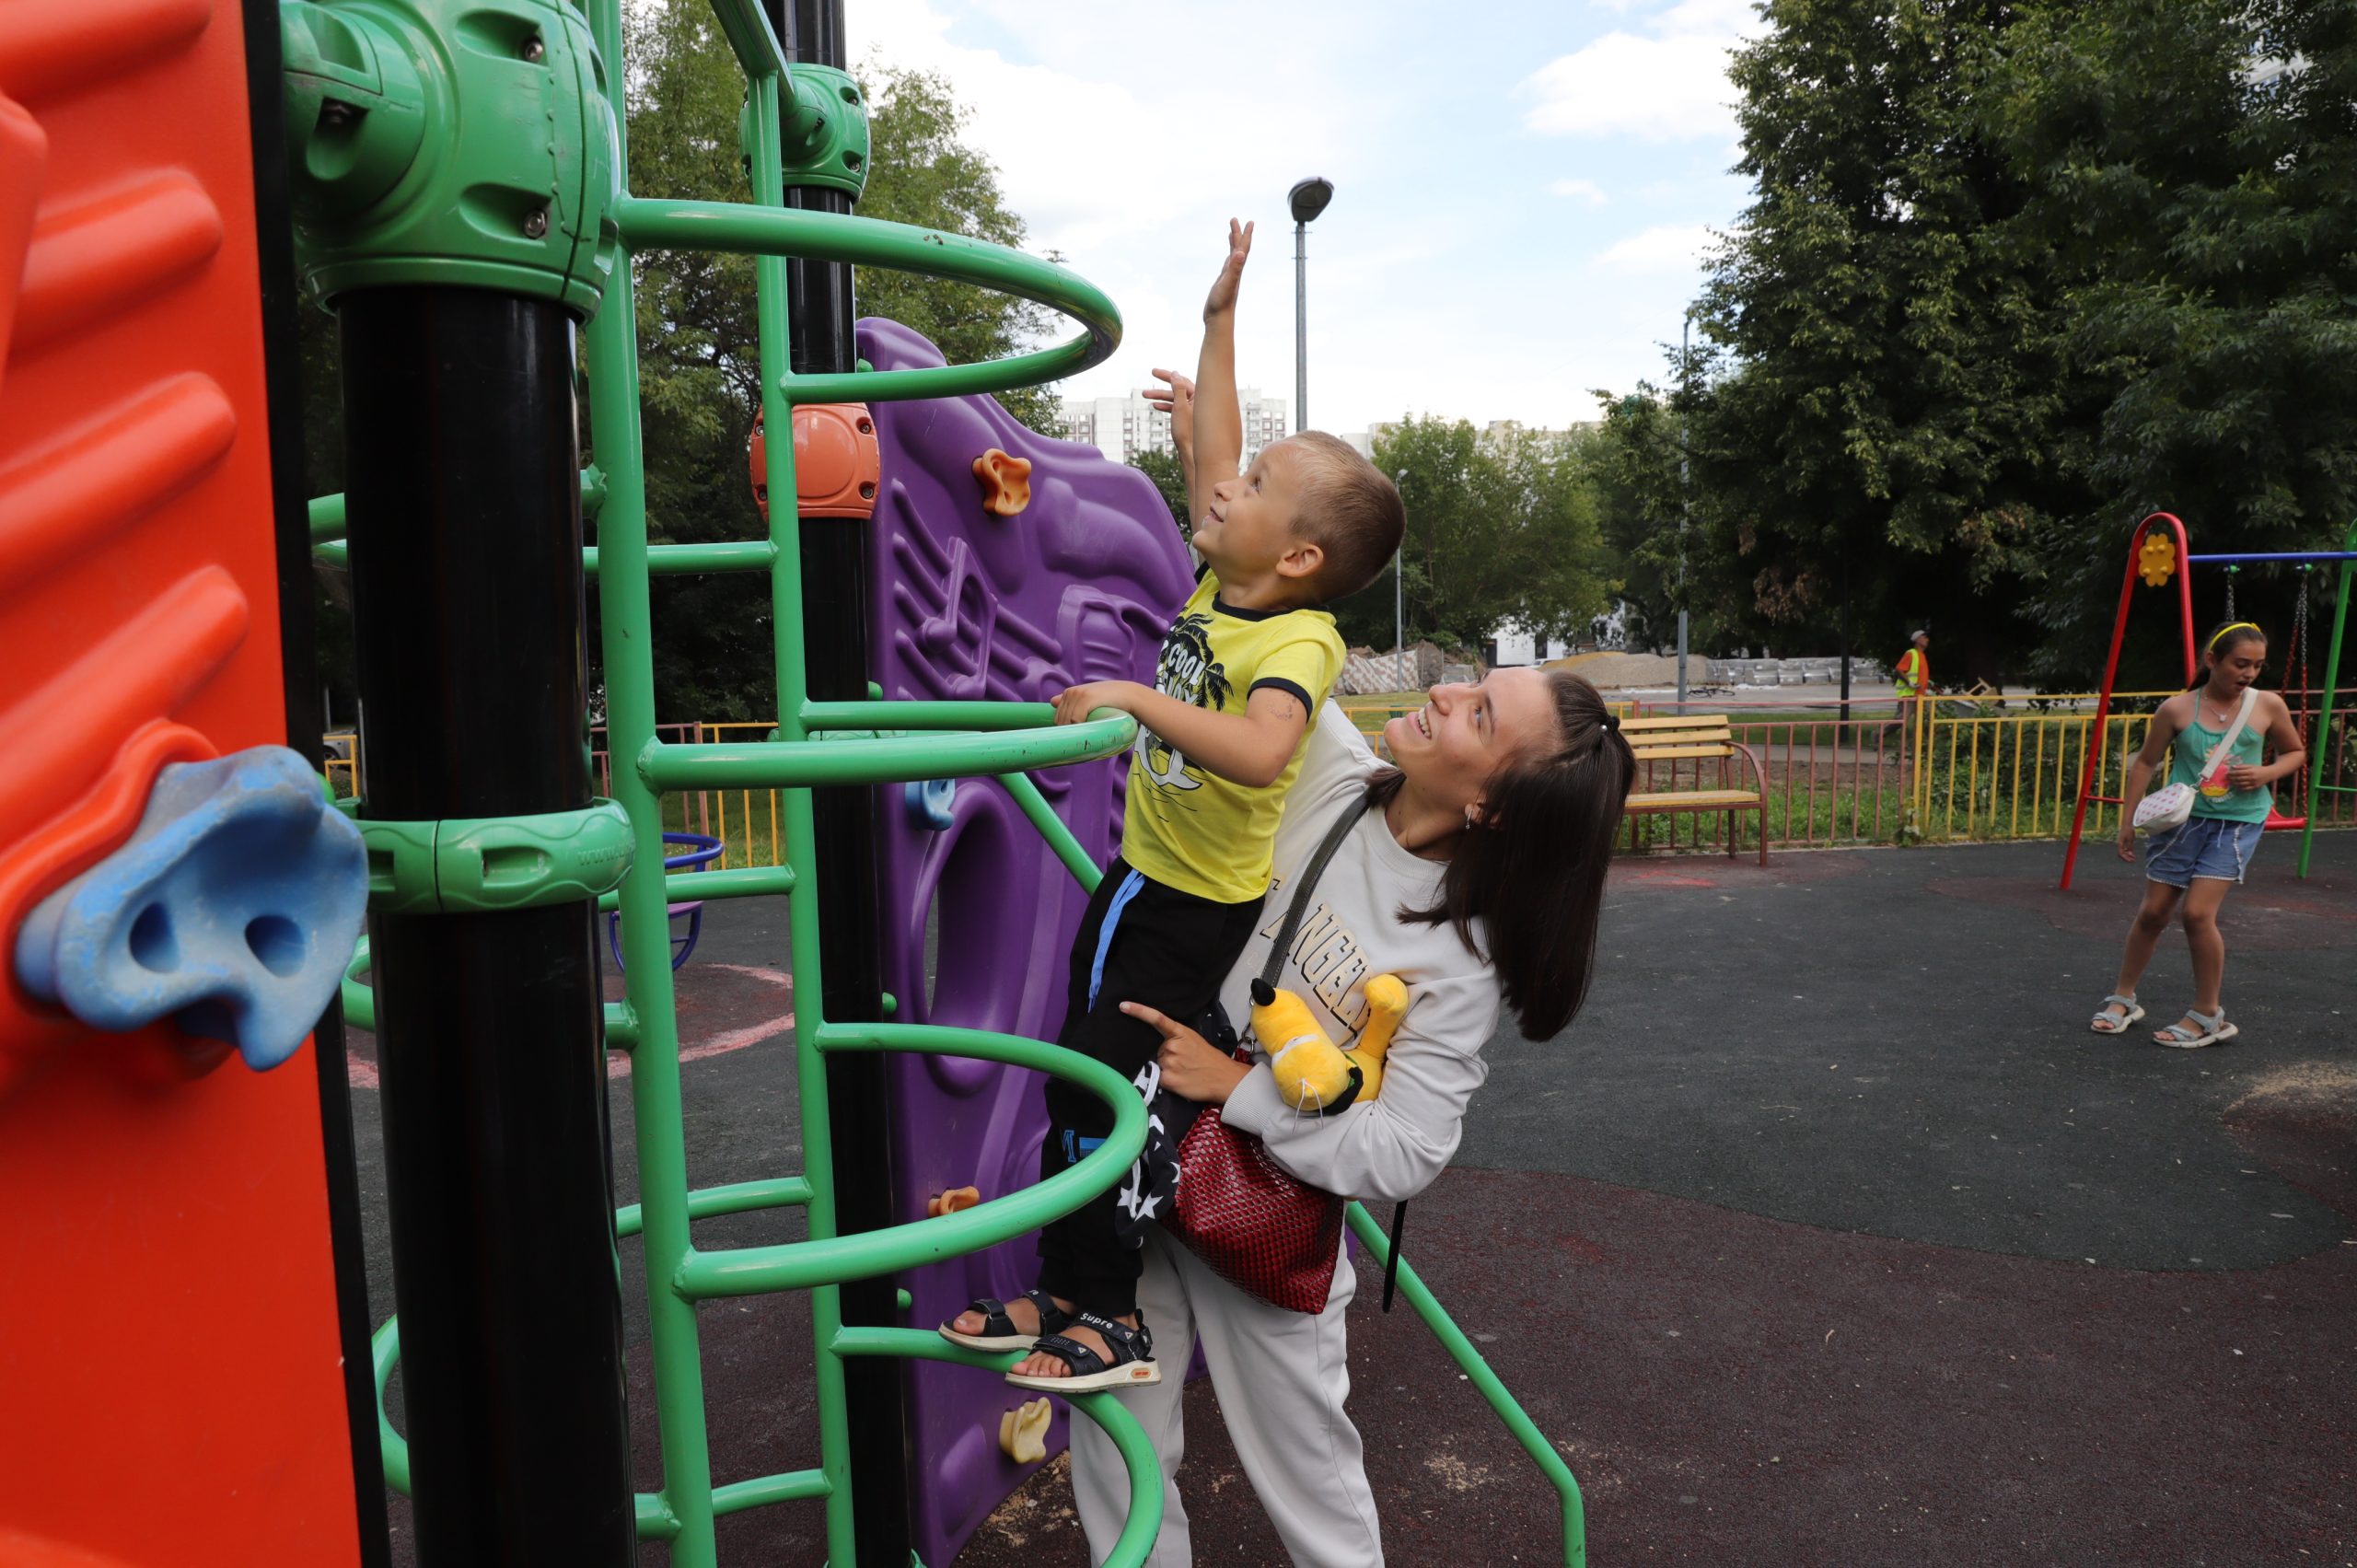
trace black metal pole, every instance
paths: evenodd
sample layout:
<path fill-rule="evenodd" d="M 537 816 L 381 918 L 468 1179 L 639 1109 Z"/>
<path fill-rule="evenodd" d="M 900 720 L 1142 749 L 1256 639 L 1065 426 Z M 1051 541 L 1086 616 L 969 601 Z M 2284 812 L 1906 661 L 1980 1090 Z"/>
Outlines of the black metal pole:
<path fill-rule="evenodd" d="M 319 769 L 328 713 L 317 655 L 314 607 L 316 589 L 305 505 L 303 404 L 296 317 L 300 305 L 290 237 L 293 229 L 280 80 L 283 67 L 278 0 L 243 0 L 246 55 L 276 549 L 283 681 L 286 696 L 286 743 Z M 350 1085 L 341 1006 L 332 1001 L 312 1032 L 326 1191 L 361 1568 L 389 1568 L 390 1540 L 368 1343 L 371 1328 Z"/>
<path fill-rule="evenodd" d="M 1852 630 L 1852 606 L 1850 587 L 1849 551 L 1842 552 L 1841 583 L 1842 598 L 1840 633 L 1840 703 L 1839 717 L 1845 720 L 1851 717 Z"/>
<path fill-rule="evenodd" d="M 819 860 L 816 898 L 825 952 L 821 1003 L 826 1017 L 842 1022 L 879 1019 L 882 988 L 873 789 L 842 787 L 813 791 L 813 814 Z M 907 1568 L 912 1551 L 909 1501 L 911 1466 L 902 1364 L 882 1357 L 852 1357 L 846 1363 L 849 1457 L 858 1568 Z M 869 664 L 867 524 L 856 519 L 803 518 L 799 528 L 807 686 L 813 700 L 865 700 Z M 893 1223 L 894 1156 L 887 1060 L 881 1053 L 844 1052 L 829 1058 L 827 1074 L 838 1228 L 843 1235 L 882 1228 Z M 853 268 L 847 263 L 793 260 L 788 267 L 790 365 L 796 373 L 848 373 L 856 364 Z M 794 62 L 847 69 L 842 0 L 763 0 L 773 27 Z M 842 1285 L 840 1305 L 846 1326 L 899 1326 L 897 1282 L 884 1276 Z M 854 203 L 842 191 L 789 184 L 784 192 L 789 207 L 848 214 Z"/>
<path fill-rule="evenodd" d="M 506 912 L 376 915 L 371 921 L 387 1172 L 418 1559 L 424 1568 L 489 1562 L 594 1568 L 633 1563 L 634 1540 L 598 969 L 589 902 Z M 471 289 L 418 286 L 360 289 L 339 299 L 365 815 L 410 821 L 549 813 L 590 804 L 573 322 L 560 304 Z"/>

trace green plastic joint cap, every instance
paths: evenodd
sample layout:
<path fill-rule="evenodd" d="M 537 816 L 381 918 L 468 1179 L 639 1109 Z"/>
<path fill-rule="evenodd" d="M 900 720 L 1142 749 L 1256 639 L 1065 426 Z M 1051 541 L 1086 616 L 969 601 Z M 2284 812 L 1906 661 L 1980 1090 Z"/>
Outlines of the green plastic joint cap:
<path fill-rule="evenodd" d="M 634 841 L 626 811 L 615 801 L 602 800 L 586 809 L 504 819 L 427 821 L 359 820 L 368 856 L 371 909 L 379 912 L 415 913 L 503 911 L 593 900 L 619 886 L 634 860 Z"/>
<path fill-rule="evenodd" d="M 617 137 L 601 64 L 584 17 L 565 0 L 286 0 L 280 9 L 298 261 L 308 290 L 325 304 L 353 288 L 421 285 L 476 287 L 562 302 L 586 320 L 594 314 L 619 255 Z"/>
<path fill-rule="evenodd" d="M 862 87 L 848 72 L 828 66 L 797 63 L 790 64 L 790 79 L 782 86 L 780 106 L 783 182 L 787 189 L 819 187 L 842 192 L 855 203 L 863 195 L 871 149 L 866 101 Z M 748 149 L 743 162 L 749 174 L 752 118 L 749 98 L 739 117 L 740 145 Z"/>

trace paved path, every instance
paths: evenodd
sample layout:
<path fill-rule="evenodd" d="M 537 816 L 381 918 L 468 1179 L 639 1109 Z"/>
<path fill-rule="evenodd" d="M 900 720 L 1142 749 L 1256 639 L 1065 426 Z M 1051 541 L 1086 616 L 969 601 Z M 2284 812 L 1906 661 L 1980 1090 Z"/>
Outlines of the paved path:
<path fill-rule="evenodd" d="M 2357 834 L 2320 838 L 2316 878 L 2293 881 L 2287 840 L 2272 841 L 2227 907 L 2228 1006 L 2246 1032 L 2233 1047 L 2184 1053 L 2086 1032 L 2136 895 L 2137 871 L 2091 853 L 2072 895 L 2052 892 L 2059 844 L 1779 854 L 1768 868 L 1712 858 L 1626 863 L 1612 882 L 1594 997 L 1573 1032 L 1550 1043 L 1501 1035 L 1458 1160 L 1412 1216 L 1411 1255 L 1562 1448 L 1587 1492 L 1592 1562 L 1910 1565 L 1930 1561 L 2198 1565 L 2357 1562 Z M 1558 1562 L 1551 1494 L 1411 1317 L 1376 1312 L 1371 1291 L 1353 1318 L 1354 1414 L 1366 1434 L 1392 1561 L 1451 1564 Z M 769 913 L 720 905 L 683 979 L 689 1148 L 698 1185 L 798 1169 L 785 1080 L 791 1003 Z M 730 1478 L 812 1462 L 807 1313 L 799 1297 L 716 1304 L 702 1316 L 717 1469 Z M 1192 1389 L 1188 1489 L 1202 1562 L 1283 1562 L 1217 1426 L 1215 1389 Z M 1049 1470 L 1014 1499 L 958 1560 L 963 1568 L 1083 1562 L 1061 1476 Z M 724 1521 L 723 1562 L 817 1563 L 815 1513 L 788 1506 Z M 2165 1019 L 2189 986 L 2181 942 L 2166 942 L 2144 992 Z M 783 1214 L 700 1225 L 714 1243 L 792 1236 Z M 373 1094 L 360 1088 L 365 1195 L 380 1204 Z M 649 1410 L 643 1326 L 633 1308 L 633 1409 Z M 619 1179 L 631 1196 L 628 1095 L 615 1094 Z"/>

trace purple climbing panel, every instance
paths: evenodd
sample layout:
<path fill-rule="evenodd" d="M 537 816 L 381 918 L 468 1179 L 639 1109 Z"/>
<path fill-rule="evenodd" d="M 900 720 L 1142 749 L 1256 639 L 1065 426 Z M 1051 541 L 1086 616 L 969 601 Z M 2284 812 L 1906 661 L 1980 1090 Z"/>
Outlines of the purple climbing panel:
<path fill-rule="evenodd" d="M 1161 633 L 1191 586 L 1190 562 L 1156 489 L 1144 475 L 1086 447 L 1038 436 L 986 397 L 875 405 L 883 459 L 873 531 L 873 671 L 887 698 L 1045 702 L 1068 684 L 1100 679 L 1150 679 Z M 1052 1040 L 1063 1014 L 1068 953 L 1086 897 L 995 781 L 958 780 L 945 828 L 933 828 L 894 785 L 879 800 L 884 981 L 905 1018 Z M 893 1109 L 900 1165 L 896 1218 L 923 1218 L 930 1196 L 970 1184 L 990 1199 L 1034 1183 L 1043 1123 L 1039 1074 L 945 1057 L 893 1058 Z M 916 1551 L 930 1568 L 945 1568 L 967 1537 L 1027 1473 L 997 1447 L 999 1416 L 1021 1401 L 994 1373 L 920 1361 L 911 1365 Z M 1030 1237 L 901 1276 L 914 1300 L 907 1322 L 930 1329 L 978 1295 L 1008 1298 L 1032 1283 L 1037 1260 Z M 1100 865 L 1118 846 L 1123 772 L 1117 759 L 1036 774 L 1046 797 Z M 992 447 L 1030 461 L 1031 504 L 1013 518 L 984 513 L 972 462 Z M 884 319 L 859 322 L 858 351 L 880 370 L 942 365 L 943 355 L 920 334 Z M 927 984 L 928 918 L 938 934 L 934 982 Z M 1061 1407 L 1049 1451 L 1064 1442 Z"/>

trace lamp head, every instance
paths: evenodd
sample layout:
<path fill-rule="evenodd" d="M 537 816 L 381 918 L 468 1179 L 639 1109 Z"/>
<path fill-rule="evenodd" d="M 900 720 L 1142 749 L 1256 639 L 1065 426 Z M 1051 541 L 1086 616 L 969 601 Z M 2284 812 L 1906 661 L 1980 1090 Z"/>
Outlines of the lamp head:
<path fill-rule="evenodd" d="M 1291 214 L 1297 224 L 1306 224 L 1316 219 L 1327 207 L 1333 196 L 1333 184 L 1326 179 L 1314 177 L 1298 182 L 1291 188 L 1288 198 Z"/>

